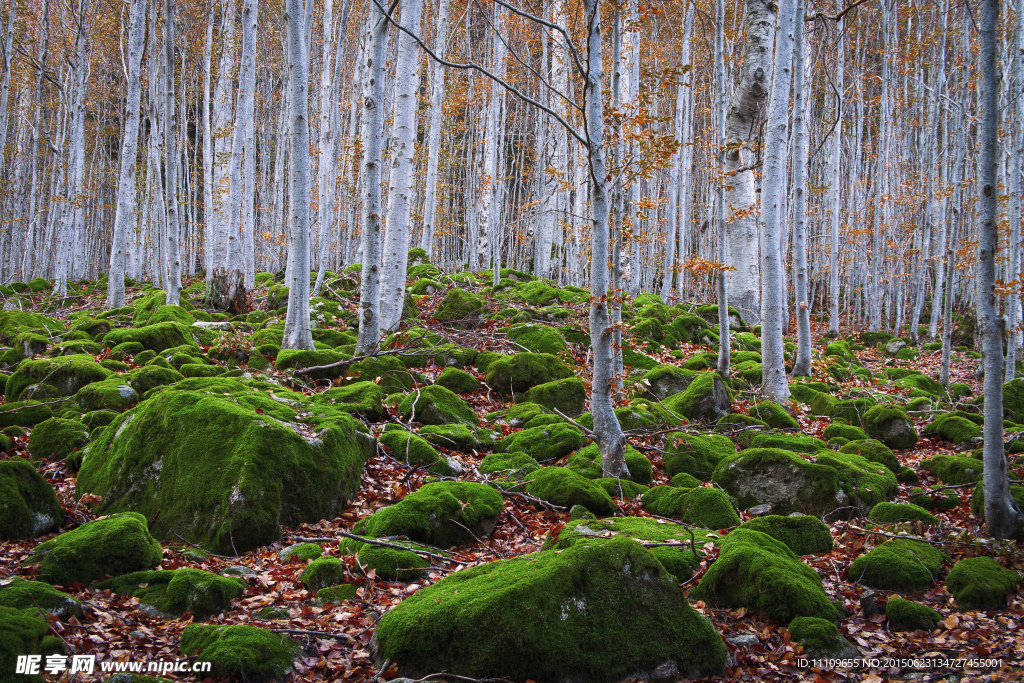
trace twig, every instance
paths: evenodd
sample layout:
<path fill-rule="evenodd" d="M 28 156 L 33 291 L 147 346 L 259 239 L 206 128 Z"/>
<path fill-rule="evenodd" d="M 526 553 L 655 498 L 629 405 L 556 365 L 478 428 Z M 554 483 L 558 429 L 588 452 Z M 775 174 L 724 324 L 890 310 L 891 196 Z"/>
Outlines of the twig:
<path fill-rule="evenodd" d="M 495 487 L 504 495 L 519 498 L 531 503 L 536 503 L 549 510 L 555 512 L 565 512 L 568 508 L 549 503 L 533 496 L 523 493 L 519 493 L 506 490 L 499 487 Z"/>
<path fill-rule="evenodd" d="M 337 640 L 348 639 L 353 639 L 353 636 L 348 635 L 317 631 L 311 631 L 295 629 L 271 629 L 272 632 L 277 633 L 282 633 L 296 635 L 302 635 L 316 637 L 333 638 Z"/>
<path fill-rule="evenodd" d="M 596 434 L 591 430 L 564 414 L 557 408 L 553 408 L 553 411 L 571 424 L 577 427 L 590 437 L 596 440 L 597 438 Z"/>
<path fill-rule="evenodd" d="M 440 555 L 426 551 L 418 550 L 412 547 L 380 541 L 374 539 L 366 538 L 339 530 L 335 532 L 340 536 L 372 545 L 382 547 L 413 552 L 418 555 L 444 562 L 450 561 L 461 564 L 469 564 L 469 563 Z M 297 537 L 293 539 L 299 542 L 308 542 L 312 543 L 323 542 L 336 542 L 338 538 L 311 538 Z"/>

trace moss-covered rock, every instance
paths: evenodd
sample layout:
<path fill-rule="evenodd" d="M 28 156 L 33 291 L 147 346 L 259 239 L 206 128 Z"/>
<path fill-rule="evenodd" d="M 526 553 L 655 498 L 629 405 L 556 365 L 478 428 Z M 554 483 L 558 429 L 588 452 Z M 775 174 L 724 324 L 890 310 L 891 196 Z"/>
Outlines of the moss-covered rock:
<path fill-rule="evenodd" d="M 631 500 L 641 495 L 648 490 L 648 486 L 640 484 L 626 479 L 610 478 L 602 478 L 593 480 L 610 495 L 614 498 L 619 498 L 625 500 Z"/>
<path fill-rule="evenodd" d="M 193 568 L 181 568 L 169 571 L 140 571 L 117 577 L 98 583 L 96 589 L 108 589 L 117 594 L 136 596 L 141 603 L 150 605 L 164 614 L 180 616 L 187 611 L 197 619 L 204 620 L 229 608 L 231 600 L 241 597 L 245 590 L 245 582 L 239 578 L 226 577 Z"/>
<path fill-rule="evenodd" d="M 568 348 L 564 338 L 557 330 L 549 326 L 530 323 L 525 323 L 512 326 L 505 330 L 506 336 L 525 351 L 555 355 L 565 352 Z"/>
<path fill-rule="evenodd" d="M 64 326 L 62 322 L 44 315 L 21 310 L 0 311 L 0 341 L 4 344 L 10 344 L 19 333 L 31 331 L 39 331 L 51 335 L 63 334 Z"/>
<path fill-rule="evenodd" d="M 610 495 L 599 485 L 570 469 L 558 467 L 546 467 L 529 474 L 526 478 L 526 491 L 540 500 L 567 508 L 577 505 L 582 505 L 595 514 L 603 516 L 613 514 L 617 508 Z"/>
<path fill-rule="evenodd" d="M 88 584 L 108 574 L 115 576 L 156 566 L 162 561 L 162 550 L 156 539 L 150 534 L 144 517 L 136 513 L 126 512 L 90 522 L 56 537 L 37 546 L 28 561 L 41 563 L 38 579 L 56 585 L 68 585 L 75 581 Z"/>
<path fill-rule="evenodd" d="M 807 656 L 813 659 L 847 659 L 859 655 L 859 651 L 841 635 L 837 627 L 832 621 L 816 617 L 796 617 L 788 626 L 792 640 L 801 644 Z"/>
<path fill-rule="evenodd" d="M 29 462 L 16 457 L 10 460 L 0 462 L 0 540 L 16 540 L 37 537 L 63 525 L 64 514 L 53 488 Z"/>
<path fill-rule="evenodd" d="M 854 560 L 848 571 L 849 580 L 856 581 L 875 588 L 903 592 L 916 592 L 925 590 L 933 580 L 937 580 L 941 566 L 948 558 L 945 553 L 925 542 L 898 538 L 887 541 Z"/>
<path fill-rule="evenodd" d="M 492 389 L 506 395 L 520 394 L 535 386 L 571 377 L 573 373 L 555 356 L 548 354 L 524 352 L 508 356 L 503 356 L 489 363 L 486 373 L 486 385 Z"/>
<path fill-rule="evenodd" d="M 152 389 L 177 383 L 184 379 L 184 375 L 170 367 L 165 367 L 154 361 L 154 363 L 132 370 L 128 376 L 132 388 L 141 396 L 145 398 L 145 394 Z"/>
<path fill-rule="evenodd" d="M 782 542 L 797 555 L 804 555 L 830 552 L 833 548 L 834 544 L 830 528 L 819 519 L 809 515 L 790 516 L 766 515 L 749 520 L 740 525 L 740 529 L 750 529 L 764 533 Z"/>
<path fill-rule="evenodd" d="M 357 559 L 365 571 L 373 570 L 377 577 L 387 581 L 411 581 L 422 577 L 430 564 L 427 559 L 410 550 L 401 550 L 394 548 L 376 546 L 368 543 L 360 544 L 356 542 L 352 545 L 357 547 Z M 401 542 L 397 544 L 419 549 L 415 544 Z"/>
<path fill-rule="evenodd" d="M 450 390 L 438 385 L 432 385 L 423 388 L 406 396 L 398 406 L 398 410 L 404 418 L 430 425 L 457 424 L 475 425 L 477 420 L 475 412 L 468 403 Z"/>
<path fill-rule="evenodd" d="M 472 542 L 475 538 L 482 538 L 490 534 L 503 508 L 502 495 L 489 486 L 472 482 L 458 482 L 444 481 L 425 485 L 396 504 L 379 510 L 355 525 L 355 533 L 366 534 L 376 537 L 391 536 L 406 536 L 411 540 L 441 547 L 450 547 Z"/>
<path fill-rule="evenodd" d="M 575 471 L 589 479 L 599 479 L 603 475 L 600 451 L 598 444 L 592 443 L 576 452 L 566 464 L 567 468 Z M 650 461 L 641 453 L 628 445 L 625 450 L 625 462 L 630 474 L 629 479 L 633 482 L 645 486 L 651 485 L 653 476 L 653 469 Z"/>
<path fill-rule="evenodd" d="M 842 453 L 857 454 L 869 461 L 881 464 L 894 473 L 901 471 L 901 465 L 893 452 L 882 442 L 874 439 L 853 440 L 845 444 L 838 450 Z"/>
<path fill-rule="evenodd" d="M 363 462 L 374 452 L 372 441 L 357 429 L 357 423 L 344 412 L 311 401 L 301 394 L 281 389 L 258 390 L 232 378 L 187 379 L 135 407 L 110 424 L 85 450 L 77 485 L 78 494 L 93 493 L 102 496 L 100 512 L 139 511 L 152 521 L 155 534 L 175 533 L 216 553 L 244 552 L 280 539 L 282 525 L 293 526 L 332 517 L 358 489 Z"/>
<path fill-rule="evenodd" d="M 187 344 L 191 346 L 195 344 L 190 328 L 180 323 L 172 322 L 163 322 L 158 324 L 132 328 L 121 328 L 112 330 L 103 337 L 102 343 L 110 349 L 126 342 L 136 342 L 142 344 L 145 349 L 152 350 L 158 353 L 167 349 Z"/>
<path fill-rule="evenodd" d="M 310 562 L 299 577 L 299 581 L 305 585 L 310 591 L 315 592 L 322 588 L 340 583 L 344 579 L 345 571 L 345 564 L 338 557 L 318 557 Z"/>
<path fill-rule="evenodd" d="M 790 428 L 795 429 L 799 429 L 799 424 L 785 407 L 774 401 L 768 400 L 756 403 L 749 409 L 748 414 L 765 422 L 771 427 L 781 429 Z"/>
<path fill-rule="evenodd" d="M 821 451 L 828 450 L 828 444 L 820 439 L 802 434 L 796 434 L 774 431 L 750 435 L 748 443 L 751 448 L 769 448 L 787 450 L 796 453 L 806 453 L 811 454 Z"/>
<path fill-rule="evenodd" d="M 30 427 L 54 416 L 49 405 L 35 401 L 22 401 L 20 402 L 10 402 L 0 405 L 0 427 L 18 426 L 23 427 Z"/>
<path fill-rule="evenodd" d="M 463 370 L 453 367 L 447 367 L 435 381 L 435 385 L 443 387 L 457 394 L 463 394 L 475 392 L 479 389 L 479 381 L 471 374 Z"/>
<path fill-rule="evenodd" d="M 884 466 L 871 462 L 859 455 L 846 453 L 836 453 L 826 454 L 822 452 L 817 454 L 817 463 L 831 468 L 836 471 L 841 489 L 850 498 L 852 503 L 860 508 L 862 513 L 866 514 L 879 502 L 893 498 L 898 490 L 898 483 L 894 474 Z"/>
<path fill-rule="evenodd" d="M 513 434 L 496 442 L 493 449 L 497 453 L 525 452 L 539 462 L 557 459 L 569 454 L 581 448 L 585 442 L 585 438 L 579 429 L 566 423 L 558 423 L 529 428 Z"/>
<path fill-rule="evenodd" d="M 103 410 L 119 413 L 140 401 L 139 393 L 131 385 L 126 382 L 127 378 L 122 375 L 113 377 L 101 382 L 90 384 L 79 390 L 75 395 L 75 401 L 80 409 L 87 412 Z"/>
<path fill-rule="evenodd" d="M 529 402 L 553 409 L 557 408 L 561 412 L 572 417 L 576 417 L 583 413 L 587 396 L 586 388 L 581 380 L 575 376 L 534 386 L 525 393 L 524 399 Z"/>
<path fill-rule="evenodd" d="M 435 311 L 435 320 L 462 329 L 471 329 L 479 325 L 483 313 L 486 307 L 483 299 L 477 295 L 464 289 L 458 288 L 452 288 L 448 292 Z"/>
<path fill-rule="evenodd" d="M 733 608 L 744 607 L 763 617 L 779 623 L 788 623 L 798 616 L 813 616 L 833 621 L 840 617 L 837 608 L 826 595 L 817 572 L 803 563 L 785 544 L 764 533 L 748 529 L 735 529 L 722 542 L 719 558 L 709 568 L 697 586 L 690 594 L 690 599 L 701 600 L 712 606 Z"/>
<path fill-rule="evenodd" d="M 953 414 L 939 416 L 931 422 L 923 430 L 923 434 L 935 434 L 945 441 L 955 444 L 963 444 L 982 437 L 982 427 L 975 422 L 959 415 Z"/>
<path fill-rule="evenodd" d="M 257 683 L 274 679 L 285 680 L 293 668 L 293 662 L 302 652 L 300 645 L 286 635 L 247 625 L 220 626 L 214 625 L 190 624 L 182 631 L 179 646 L 182 653 L 189 656 L 201 654 L 202 660 L 212 662 L 210 675 L 218 678 L 244 674 L 245 679 Z"/>
<path fill-rule="evenodd" d="M 289 546 L 278 553 L 278 557 L 284 562 L 295 562 L 306 563 L 311 560 L 318 558 L 322 555 L 323 549 L 319 544 L 311 542 L 303 542 Z"/>
<path fill-rule="evenodd" d="M 740 518 L 732 506 L 727 495 L 720 489 L 710 487 L 680 488 L 669 486 L 655 486 L 643 494 L 643 502 L 646 509 L 657 516 L 679 519 L 684 522 L 712 529 L 723 529 L 740 525 Z"/>
<path fill-rule="evenodd" d="M 329 604 L 339 604 L 347 600 L 354 600 L 357 596 L 358 587 L 354 584 L 338 584 L 340 585 L 326 587 L 317 591 L 316 602 L 317 606 L 323 606 Z"/>
<path fill-rule="evenodd" d="M 868 434 L 862 428 L 842 422 L 834 422 L 823 430 L 823 437 L 827 440 L 838 437 L 841 437 L 851 441 L 865 440 L 869 438 Z"/>
<path fill-rule="evenodd" d="M 52 458 L 62 460 L 73 451 L 82 447 L 89 442 L 89 432 L 84 424 L 76 420 L 70 420 L 59 418 L 51 418 L 40 423 L 33 428 L 28 444 L 29 451 L 34 459 Z"/>
<path fill-rule="evenodd" d="M 19 364 L 18 369 L 8 378 L 5 389 L 5 395 L 8 402 L 33 398 L 33 387 L 44 385 L 53 388 L 58 396 L 72 396 L 82 387 L 91 383 L 101 381 L 113 374 L 97 363 L 92 356 L 82 355 L 75 355 L 51 359 L 26 360 Z"/>
<path fill-rule="evenodd" d="M 702 422 L 714 422 L 729 412 L 731 407 L 731 401 L 728 390 L 717 372 L 707 371 L 696 375 L 685 390 L 667 398 L 664 402 L 666 408 L 676 414 L 691 420 Z"/>
<path fill-rule="evenodd" d="M 535 459 L 525 453 L 519 452 L 499 453 L 487 455 L 477 469 L 481 474 L 493 474 L 511 477 L 524 476 L 538 470 L 540 466 Z"/>
<path fill-rule="evenodd" d="M 645 395 L 659 401 L 684 391 L 690 385 L 696 373 L 691 370 L 687 370 L 674 365 L 660 365 L 644 374 L 638 381 L 645 386 Z"/>
<path fill-rule="evenodd" d="M 438 461 L 442 458 L 434 447 L 416 434 L 400 429 L 386 430 L 378 439 L 381 444 L 391 450 L 397 459 L 409 465 L 429 465 Z"/>
<path fill-rule="evenodd" d="M 335 387 L 315 397 L 318 402 L 334 405 L 340 410 L 353 414 L 371 422 L 379 421 L 383 413 L 383 406 L 384 392 L 381 386 L 371 381 L 361 381 L 339 387 Z"/>
<path fill-rule="evenodd" d="M 885 612 L 889 629 L 893 631 L 933 630 L 942 619 L 941 614 L 930 607 L 907 600 L 897 596 L 892 596 L 887 602 Z"/>
<path fill-rule="evenodd" d="M 920 521 L 930 525 L 938 524 L 938 519 L 922 507 L 909 503 L 894 503 L 882 501 L 876 504 L 871 510 L 869 517 L 871 521 L 881 524 L 886 524 L 910 521 Z"/>
<path fill-rule="evenodd" d="M 947 575 L 945 583 L 961 608 L 971 610 L 995 610 L 1006 604 L 1006 593 L 1015 592 L 1022 579 L 1017 572 L 1002 566 L 990 557 L 976 557 L 963 559 L 957 562 Z"/>
<path fill-rule="evenodd" d="M 373 646 L 376 659 L 396 661 L 402 675 L 419 676 L 441 670 L 468 677 L 504 677 L 515 680 L 598 682 L 619 680 L 672 662 L 678 672 L 689 679 L 718 674 L 725 668 L 725 645 L 708 621 L 696 614 L 678 589 L 678 583 L 647 550 L 629 538 L 616 538 L 605 541 L 584 541 L 558 552 L 545 552 L 468 568 L 417 592 L 382 617 L 375 632 Z"/>
<path fill-rule="evenodd" d="M 981 480 L 984 467 L 984 461 L 969 457 L 941 454 L 922 462 L 924 469 L 933 473 L 940 482 L 951 485 L 956 485 L 970 483 Z"/>
<path fill-rule="evenodd" d="M 308 368 L 332 365 L 350 356 L 334 349 L 310 350 L 281 349 L 276 358 L 276 369 L 281 370 L 293 370 L 301 368 Z M 335 379 L 346 374 L 347 367 L 339 366 L 304 373 L 312 379 Z"/>
<path fill-rule="evenodd" d="M 894 449 L 912 448 L 917 443 L 919 436 L 908 415 L 901 405 L 888 404 L 874 406 L 864 414 L 863 423 L 865 429 L 871 437 L 883 442 L 888 447 Z"/>
<path fill-rule="evenodd" d="M 419 431 L 419 436 L 432 445 L 439 448 L 445 448 L 460 451 L 467 451 L 484 446 L 492 446 L 495 439 L 495 433 L 487 429 L 474 427 L 462 424 L 454 424 L 452 425 L 429 425 L 422 427 Z"/>
<path fill-rule="evenodd" d="M 699 435 L 682 432 L 672 432 L 666 438 L 664 451 L 665 472 L 670 478 L 682 473 L 688 473 L 701 480 L 709 480 L 715 468 L 724 458 L 735 454 L 736 450 L 735 446 L 729 438 L 721 435 Z"/>
<path fill-rule="evenodd" d="M 740 510 L 762 504 L 771 504 L 773 513 L 783 515 L 796 511 L 818 516 L 846 504 L 848 500 L 839 487 L 839 480 L 835 469 L 809 462 L 793 452 L 780 449 L 749 449 L 722 460 L 713 473 L 712 481 L 736 499 Z"/>
<path fill-rule="evenodd" d="M 29 675 L 15 674 L 17 661 L 20 656 L 40 654 L 42 641 L 49 628 L 46 619 L 29 611 L 18 610 L 10 607 L 0 606 L 0 668 L 4 673 L 4 680 L 12 682 L 43 683 L 43 676 L 38 674 Z"/>
<path fill-rule="evenodd" d="M 12 577 L 0 586 L 0 606 L 10 608 L 22 610 L 38 608 L 65 621 L 72 616 L 81 619 L 83 615 L 83 607 L 82 603 L 66 594 L 41 581 L 32 581 L 17 577 Z"/>

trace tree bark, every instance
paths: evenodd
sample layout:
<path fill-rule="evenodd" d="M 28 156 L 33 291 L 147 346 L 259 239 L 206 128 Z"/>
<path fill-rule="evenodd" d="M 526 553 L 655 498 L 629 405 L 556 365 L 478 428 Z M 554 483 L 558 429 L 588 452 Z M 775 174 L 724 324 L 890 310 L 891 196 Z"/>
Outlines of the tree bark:
<path fill-rule="evenodd" d="M 175 33 L 174 26 L 175 0 L 165 0 L 165 65 L 164 80 L 165 110 L 164 137 L 165 156 L 164 161 L 167 222 L 166 254 L 167 264 L 166 301 L 169 306 L 179 304 L 180 279 L 179 232 L 179 210 L 177 193 L 178 183 L 177 171 L 179 164 L 179 157 L 177 149 L 177 125 L 174 76 L 175 70 Z"/>
<path fill-rule="evenodd" d="M 805 74 L 808 61 L 804 42 L 803 31 L 804 1 L 797 0 L 794 29 L 795 42 L 793 60 L 794 67 L 793 144 L 792 164 L 793 168 L 793 229 L 794 281 L 797 329 L 797 351 L 792 370 L 793 376 L 811 376 L 811 347 L 810 310 L 812 302 L 808 296 L 808 270 L 806 240 L 806 207 L 807 135 L 806 128 L 808 83 Z"/>
<path fill-rule="evenodd" d="M 715 73 L 716 153 L 714 219 L 718 235 L 718 262 L 724 266 L 729 258 L 729 230 L 726 221 L 725 198 L 725 186 L 726 178 L 722 175 L 726 167 L 728 154 L 726 144 L 726 77 L 724 57 L 725 13 L 724 0 L 716 0 L 716 19 L 714 45 Z M 717 273 L 717 290 L 719 345 L 719 351 L 717 359 L 717 370 L 724 381 L 730 377 L 730 339 L 728 283 L 728 273 L 723 270 Z"/>

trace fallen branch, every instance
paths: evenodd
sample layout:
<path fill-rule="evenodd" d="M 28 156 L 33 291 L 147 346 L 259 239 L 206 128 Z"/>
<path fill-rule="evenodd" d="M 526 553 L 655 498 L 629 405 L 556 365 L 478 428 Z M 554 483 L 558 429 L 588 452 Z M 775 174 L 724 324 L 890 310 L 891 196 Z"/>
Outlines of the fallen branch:
<path fill-rule="evenodd" d="M 314 637 L 333 638 L 337 640 L 347 639 L 345 640 L 353 639 L 353 636 L 345 634 L 339 634 L 327 632 L 302 630 L 298 629 L 271 629 L 272 632 L 277 633 L 281 633 L 295 635 L 301 635 Z"/>
<path fill-rule="evenodd" d="M 564 414 L 557 408 L 553 408 L 553 411 L 571 424 L 575 426 L 585 433 L 588 436 L 596 440 L 597 438 L 596 434 L 591 430 Z"/>
<path fill-rule="evenodd" d="M 340 536 L 372 545 L 382 547 L 413 552 L 418 555 L 444 562 L 450 561 L 461 564 L 469 564 L 469 563 L 411 547 L 377 540 L 363 537 L 339 530 L 335 532 Z M 297 537 L 293 539 L 299 542 L 317 543 L 326 542 L 337 542 L 338 538 L 311 538 Z"/>

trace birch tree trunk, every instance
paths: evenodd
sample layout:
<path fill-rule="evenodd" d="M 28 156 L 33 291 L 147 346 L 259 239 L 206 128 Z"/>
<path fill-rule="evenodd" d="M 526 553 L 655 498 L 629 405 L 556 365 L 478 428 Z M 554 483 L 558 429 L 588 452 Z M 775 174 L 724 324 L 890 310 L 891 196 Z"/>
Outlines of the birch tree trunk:
<path fill-rule="evenodd" d="M 430 72 L 431 89 L 429 122 L 427 136 L 427 165 L 425 187 L 423 228 L 420 245 L 426 252 L 428 258 L 433 259 L 433 239 L 438 215 L 437 202 L 438 169 L 439 165 L 443 122 L 443 99 L 445 91 L 445 68 L 431 61 Z M 435 28 L 435 53 L 443 57 L 445 53 L 448 25 L 448 0 L 439 0 Z"/>
<path fill-rule="evenodd" d="M 692 68 L 681 79 L 677 89 L 675 120 L 676 135 L 681 147 L 673 155 L 669 175 L 668 200 L 668 219 L 666 229 L 666 251 L 662 285 L 660 295 L 666 302 L 670 299 L 673 288 L 673 276 L 678 271 L 676 243 L 687 218 L 689 193 L 681 190 L 684 172 L 688 175 L 691 171 L 692 148 L 690 144 L 690 130 L 688 125 L 690 110 L 690 94 L 692 87 L 689 77 Z M 680 60 L 682 68 L 692 67 L 690 60 L 690 46 L 693 16 L 693 5 L 688 8 L 684 23 Z"/>
<path fill-rule="evenodd" d="M 845 35 L 843 19 L 836 22 L 837 43 L 836 56 L 836 124 L 833 134 L 829 175 L 828 205 L 830 209 L 830 254 L 829 285 L 830 307 L 828 336 L 838 337 L 840 318 L 840 222 L 841 208 L 840 189 L 842 176 L 841 169 L 842 154 L 844 73 L 845 63 Z"/>
<path fill-rule="evenodd" d="M 757 201 L 753 169 L 747 167 L 754 159 L 743 151 L 757 129 L 768 94 L 767 86 L 772 80 L 772 48 L 775 37 L 775 3 L 764 0 L 746 0 L 747 40 L 740 83 L 735 89 L 726 118 L 726 150 L 725 157 L 726 185 L 724 198 L 728 235 L 729 256 L 728 265 L 734 268 L 728 275 L 729 303 L 738 309 L 747 322 L 755 326 L 760 320 L 760 274 L 758 252 Z"/>
<path fill-rule="evenodd" d="M 725 179 L 722 175 L 726 167 L 726 77 L 724 57 L 725 7 L 724 0 L 716 0 L 716 19 L 714 40 L 716 116 L 716 161 L 714 189 L 715 195 L 714 219 L 718 235 L 718 262 L 724 266 L 728 258 L 729 233 L 725 213 Z M 723 270 L 717 273 L 717 291 L 719 342 L 719 351 L 717 361 L 717 369 L 723 380 L 729 379 L 730 361 L 730 330 L 728 309 L 729 305 L 727 272 Z"/>
<path fill-rule="evenodd" d="M 125 286 L 124 282 L 127 234 L 133 223 L 136 203 L 136 169 L 140 105 L 141 101 L 141 64 L 145 40 L 146 22 L 146 0 L 132 0 L 129 12 L 129 35 L 127 96 L 120 159 L 117 202 L 112 239 L 106 308 L 111 309 L 125 306 Z"/>
<path fill-rule="evenodd" d="M 213 97 L 212 129 L 213 145 L 211 188 L 212 200 L 207 227 L 211 234 L 211 267 L 207 274 L 207 284 L 210 286 L 214 268 L 231 268 L 237 235 L 231 233 L 231 207 L 230 203 L 232 140 L 230 127 L 232 123 L 232 89 L 235 72 L 234 54 L 235 48 L 235 2 L 226 0 L 221 1 L 222 16 L 220 25 L 221 51 Z"/>
<path fill-rule="evenodd" d="M 1022 147 L 1024 143 L 1024 111 L 1019 98 L 1022 79 L 1020 73 L 1024 66 L 1021 51 L 1024 47 L 1024 2 L 1017 0 L 1011 46 L 1012 61 L 1008 71 L 1008 91 L 1012 100 L 1012 124 L 1008 126 L 1010 152 L 1007 173 L 1007 184 L 1009 195 L 1009 257 L 1007 282 L 1017 282 L 1007 298 L 1005 308 L 1007 316 L 1008 343 L 1004 381 L 1014 380 L 1022 343 L 1020 282 L 1021 278 L 1021 197 Z"/>
<path fill-rule="evenodd" d="M 804 42 L 803 31 L 804 1 L 797 0 L 793 33 L 795 40 L 793 60 L 794 67 L 793 144 L 792 162 L 793 166 L 793 218 L 794 285 L 795 289 L 797 328 L 797 350 L 792 372 L 793 376 L 811 376 L 811 350 L 810 309 L 812 302 L 808 296 L 808 270 L 806 240 L 806 197 L 807 143 L 806 120 L 808 113 L 806 96 L 809 90 L 805 72 L 809 60 Z"/>
<path fill-rule="evenodd" d="M 167 264 L 166 301 L 169 306 L 179 304 L 180 278 L 179 231 L 179 212 L 177 192 L 179 160 L 177 150 L 177 126 L 174 73 L 175 61 L 174 53 L 175 41 L 174 21 L 175 7 L 175 0 L 165 0 L 165 34 L 164 107 L 165 184 L 167 232 L 166 250 Z"/>

